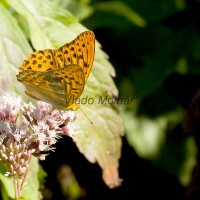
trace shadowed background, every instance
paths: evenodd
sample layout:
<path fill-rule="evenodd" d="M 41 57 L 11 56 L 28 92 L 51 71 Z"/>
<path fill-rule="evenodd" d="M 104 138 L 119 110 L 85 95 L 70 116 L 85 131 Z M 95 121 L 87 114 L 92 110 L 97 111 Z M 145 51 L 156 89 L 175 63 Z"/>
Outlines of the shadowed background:
<path fill-rule="evenodd" d="M 200 107 L 200 95 L 199 91 L 200 81 L 200 1 L 196 0 L 135 0 L 113 1 L 93 0 L 88 4 L 78 1 L 67 5 L 71 12 L 80 19 L 82 24 L 95 33 L 97 39 L 102 45 L 102 49 L 108 54 L 116 72 L 115 82 L 119 90 L 119 96 L 123 98 L 130 97 L 135 99 L 131 105 L 121 105 L 126 134 L 123 140 L 122 155 L 120 161 L 119 173 L 123 181 L 120 187 L 112 190 L 108 189 L 102 181 L 101 171 L 98 165 L 89 163 L 78 150 L 70 138 L 64 138 L 58 142 L 56 151 L 47 157 L 41 164 L 48 175 L 43 192 L 45 199 L 77 199 L 69 192 L 63 195 L 60 172 L 63 165 L 69 166 L 74 175 L 72 179 L 76 178 L 78 184 L 81 188 L 78 193 L 78 199 L 105 199 L 124 198 L 127 194 L 133 199 L 196 199 L 200 199 L 199 160 Z M 78 13 L 77 7 L 81 10 L 86 15 Z M 57 1 L 65 7 L 64 1 Z M 55 178 L 55 171 L 59 171 L 57 175 Z"/>

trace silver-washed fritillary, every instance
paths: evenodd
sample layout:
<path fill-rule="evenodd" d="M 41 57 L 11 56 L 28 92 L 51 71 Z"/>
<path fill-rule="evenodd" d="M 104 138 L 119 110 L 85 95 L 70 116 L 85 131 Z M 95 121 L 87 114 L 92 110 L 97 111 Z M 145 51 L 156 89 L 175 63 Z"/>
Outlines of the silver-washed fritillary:
<path fill-rule="evenodd" d="M 79 106 L 77 100 L 81 95 L 83 91 L 86 81 L 90 73 L 93 64 L 95 48 L 95 37 L 93 32 L 89 31 L 85 31 L 76 37 L 73 41 L 62 46 L 58 49 L 54 50 L 48 49 L 44 50 L 40 50 L 33 53 L 25 60 L 24 60 L 23 64 L 19 69 L 19 73 L 16 78 L 25 85 L 26 89 L 25 93 L 35 99 L 44 101 L 50 103 L 54 108 L 62 110 L 76 110 Z"/>

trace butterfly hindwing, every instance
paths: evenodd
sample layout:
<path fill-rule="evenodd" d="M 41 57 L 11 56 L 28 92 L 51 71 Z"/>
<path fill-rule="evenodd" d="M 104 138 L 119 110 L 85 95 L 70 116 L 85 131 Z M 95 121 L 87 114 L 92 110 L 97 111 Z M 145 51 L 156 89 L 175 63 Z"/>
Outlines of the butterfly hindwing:
<path fill-rule="evenodd" d="M 30 96 L 38 100 L 42 100 L 47 102 L 51 104 L 55 107 L 59 109 L 67 109 L 71 104 L 75 103 L 80 96 L 82 92 L 85 85 L 84 75 L 79 65 L 69 65 L 57 70 L 53 70 L 45 72 L 34 71 L 32 70 L 27 70 L 20 73 L 17 77 L 19 81 L 23 82 L 26 88 L 26 93 Z"/>
<path fill-rule="evenodd" d="M 67 107 L 74 103 L 75 103 L 82 93 L 83 90 L 85 85 L 85 81 L 83 72 L 80 66 L 76 65 L 68 65 L 56 71 L 53 72 L 62 80 L 62 83 L 65 87 L 65 91 L 66 97 Z"/>
<path fill-rule="evenodd" d="M 60 80 L 52 71 L 42 72 L 30 70 L 26 70 L 26 71 L 21 72 L 17 77 L 18 80 L 22 82 L 25 85 L 27 94 L 35 99 L 45 101 L 51 104 L 55 107 L 59 109 L 63 109 L 66 105 L 65 98 L 65 88 L 61 81 Z"/>

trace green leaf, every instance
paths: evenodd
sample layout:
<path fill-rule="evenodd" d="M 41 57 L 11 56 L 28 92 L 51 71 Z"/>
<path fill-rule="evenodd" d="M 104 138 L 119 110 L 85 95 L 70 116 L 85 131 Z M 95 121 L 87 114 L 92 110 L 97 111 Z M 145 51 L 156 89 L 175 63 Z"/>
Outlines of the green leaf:
<path fill-rule="evenodd" d="M 63 32 L 63 31 L 67 32 L 71 30 L 68 29 L 67 31 L 66 27 L 77 21 L 69 12 L 61 8 L 57 7 L 52 3 L 47 0 L 43 1 L 42 2 L 37 0 L 36 1 L 16 0 L 18 1 L 12 0 L 8 0 L 8 2 L 13 9 L 14 9 L 26 19 L 29 25 L 30 32 L 30 36 L 33 47 L 36 49 L 52 48 L 56 46 L 58 46 L 59 43 L 63 41 L 63 38 L 59 36 L 55 33 L 55 30 L 59 29 L 59 31 Z M 49 11 L 53 9 L 53 10 L 54 11 L 50 12 Z M 56 24 L 56 27 L 53 25 Z"/>
<path fill-rule="evenodd" d="M 146 22 L 145 21 L 137 12 L 132 9 L 127 5 L 123 2 L 119 1 L 110 1 L 106 2 L 103 2 L 95 4 L 95 8 L 98 10 L 105 11 L 103 12 L 108 12 L 119 15 L 124 17 L 131 22 L 136 25 L 140 27 L 141 27 L 145 26 Z"/>
<path fill-rule="evenodd" d="M 93 11 L 93 8 L 87 4 L 89 4 L 89 2 L 87 1 L 80 1 L 74 0 L 76 1 L 68 0 L 55 0 L 54 3 L 55 3 L 61 7 L 66 9 L 70 11 L 77 19 L 82 20 L 90 16 Z"/>
<path fill-rule="evenodd" d="M 38 158 L 32 156 L 30 166 L 30 168 L 27 179 L 22 192 L 22 195 L 30 200 L 40 200 L 41 194 L 39 192 L 39 184 L 38 177 L 39 167 Z"/>
<path fill-rule="evenodd" d="M 99 163 L 103 170 L 103 177 L 107 185 L 114 188 L 120 181 L 118 175 L 118 161 L 120 157 L 121 141 L 121 136 L 123 133 L 123 125 L 116 105 L 100 104 L 96 101 L 91 105 L 88 104 L 82 107 L 88 117 L 94 123 L 92 125 L 79 109 L 77 113 L 78 118 L 76 122 L 79 126 L 76 132 L 83 132 L 79 135 L 76 135 L 76 143 L 81 152 L 86 156 L 89 161 Z M 34 48 L 37 49 L 56 48 L 72 40 L 80 33 L 86 29 L 67 11 L 46 0 L 41 1 L 39 0 L 28 0 L 30 1 L 22 0 L 8 0 L 9 4 L 20 14 L 27 20 L 29 26 L 31 42 Z M 119 94 L 112 78 L 115 74 L 115 71 L 108 60 L 108 56 L 102 51 L 98 42 L 96 42 L 96 48 L 94 65 L 81 98 L 86 97 L 94 98 L 102 95 L 106 95 L 110 96 Z"/>
<path fill-rule="evenodd" d="M 17 24 L 17 22 L 11 14 L 0 4 L 0 53 L 1 57 L 0 62 L 0 67 L 1 71 L 0 76 L 0 93 L 7 91 L 11 92 L 18 91 L 22 90 L 22 85 L 18 83 L 16 79 L 16 75 L 18 70 L 18 68 L 21 64 L 23 59 L 25 59 L 27 55 L 31 52 L 31 49 L 22 32 Z"/>
<path fill-rule="evenodd" d="M 7 177 L 4 175 L 5 173 L 6 172 L 4 167 L 2 163 L 1 162 L 0 169 L 0 179 L 2 184 L 1 191 L 2 196 L 4 200 L 10 199 L 8 198 L 11 197 L 9 198 L 14 199 L 15 195 L 14 188 L 14 184 L 12 179 Z"/>

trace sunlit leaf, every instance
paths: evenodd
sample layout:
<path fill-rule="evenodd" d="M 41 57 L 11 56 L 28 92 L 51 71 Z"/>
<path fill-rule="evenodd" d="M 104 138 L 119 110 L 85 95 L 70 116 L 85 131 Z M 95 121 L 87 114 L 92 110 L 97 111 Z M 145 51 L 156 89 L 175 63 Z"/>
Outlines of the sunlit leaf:
<path fill-rule="evenodd" d="M 0 78 L 0 90 L 1 94 L 7 91 L 8 92 L 20 91 L 23 87 L 17 82 L 16 77 L 15 77 L 18 72 L 18 66 L 20 66 L 23 59 L 25 59 L 27 55 L 31 52 L 31 49 L 23 34 L 23 33 L 20 29 L 17 24 L 17 22 L 11 14 L 0 4 L 0 58 L 0 67 L 1 71 Z"/>
<path fill-rule="evenodd" d="M 96 101 L 91 105 L 89 104 L 82 106 L 88 118 L 92 120 L 93 124 L 92 126 L 86 117 L 79 110 L 77 113 L 78 119 L 76 120 L 79 127 L 79 131 L 81 134 L 76 136 L 76 143 L 81 152 L 92 162 L 98 162 L 103 170 L 103 177 L 107 185 L 114 188 L 120 181 L 118 175 L 118 159 L 120 158 L 121 140 L 121 136 L 123 133 L 123 125 L 116 105 L 100 104 Z M 80 33 L 87 29 L 77 22 L 77 21 L 70 13 L 47 0 L 39 1 L 41 0 L 29 0 L 31 1 L 21 0 L 17 1 L 13 0 L 8 0 L 9 4 L 20 14 L 27 20 L 29 26 L 31 37 L 31 43 L 35 49 L 56 48 L 72 40 Z M 104 95 L 110 96 L 119 94 L 112 78 L 116 74 L 112 66 L 108 61 L 108 57 L 100 48 L 100 44 L 96 41 L 96 49 L 94 66 L 81 98 L 88 96 L 92 98 L 98 97 Z"/>
<path fill-rule="evenodd" d="M 66 9 L 70 11 L 77 19 L 82 20 L 87 17 L 93 12 L 93 8 L 87 4 L 89 4 L 89 2 L 87 1 L 71 0 L 55 0 L 54 3 L 55 3 L 61 7 Z"/>

